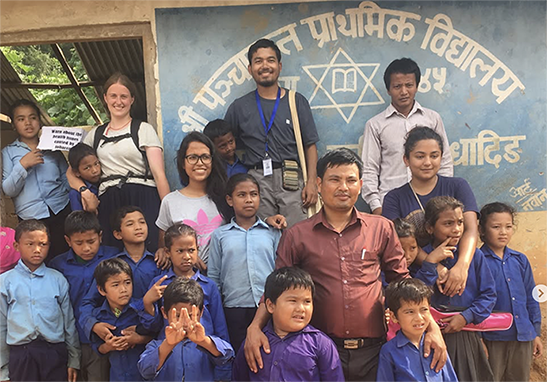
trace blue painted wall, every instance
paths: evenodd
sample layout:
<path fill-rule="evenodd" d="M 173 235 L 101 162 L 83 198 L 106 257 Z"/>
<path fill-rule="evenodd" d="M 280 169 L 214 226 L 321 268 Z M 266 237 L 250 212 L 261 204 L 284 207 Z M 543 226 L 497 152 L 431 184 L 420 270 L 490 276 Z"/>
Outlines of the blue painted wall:
<path fill-rule="evenodd" d="M 542 1 L 496 2 L 369 2 L 335 1 L 318 3 L 199 8 L 156 9 L 163 130 L 168 179 L 173 187 L 179 187 L 175 161 L 176 150 L 185 134 L 194 129 L 201 130 L 208 120 L 222 118 L 231 102 L 254 88 L 254 83 L 246 71 L 246 48 L 258 39 L 267 36 L 283 47 L 282 85 L 295 89 L 307 97 L 311 104 L 321 140 L 318 146 L 320 154 L 337 145 L 356 147 L 367 120 L 387 107 L 389 100 L 382 78 L 386 67 L 394 58 L 411 57 L 421 66 L 423 77 L 417 99 L 423 105 L 439 112 L 442 116 L 456 161 L 455 174 L 469 180 L 480 204 L 495 200 L 511 201 L 522 211 L 547 211 L 545 171 L 546 157 L 546 87 L 547 83 L 546 38 L 546 3 Z"/>

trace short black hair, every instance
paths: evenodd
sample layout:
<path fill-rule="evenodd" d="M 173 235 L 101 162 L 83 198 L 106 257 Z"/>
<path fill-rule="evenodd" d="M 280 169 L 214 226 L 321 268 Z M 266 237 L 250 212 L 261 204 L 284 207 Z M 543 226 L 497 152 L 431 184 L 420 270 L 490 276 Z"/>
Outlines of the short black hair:
<path fill-rule="evenodd" d="M 122 221 L 128 213 L 139 212 L 145 217 L 144 213 L 140 207 L 134 206 L 122 206 L 113 212 L 110 216 L 110 222 L 111 230 L 116 231 L 121 231 L 121 225 Z"/>
<path fill-rule="evenodd" d="M 30 219 L 28 220 L 24 220 L 19 223 L 15 229 L 15 241 L 18 242 L 21 237 L 23 233 L 37 231 L 41 231 L 45 232 L 48 236 L 48 242 L 50 238 L 49 230 L 46 224 L 36 219 Z"/>
<path fill-rule="evenodd" d="M 407 220 L 402 218 L 397 218 L 393 221 L 397 235 L 399 238 L 410 237 L 416 237 L 416 230 L 414 224 L 413 224 Z"/>
<path fill-rule="evenodd" d="M 516 216 L 516 209 L 512 206 L 508 204 L 500 202 L 493 202 L 483 206 L 480 211 L 479 226 L 481 229 L 480 236 L 482 241 L 484 242 L 484 237 L 483 233 L 486 229 L 486 225 L 488 221 L 490 215 L 496 213 L 508 213 L 512 218 L 512 223 L 515 224 Z"/>
<path fill-rule="evenodd" d="M 248 181 L 249 181 L 256 185 L 259 193 L 260 193 L 260 186 L 256 178 L 251 175 L 247 173 L 239 173 L 232 175 L 229 179 L 226 185 L 226 195 L 231 196 L 232 196 L 236 186 L 241 183 Z"/>
<path fill-rule="evenodd" d="M 203 131 L 203 132 L 213 143 L 216 138 L 221 137 L 229 133 L 233 134 L 233 130 L 230 124 L 226 121 L 222 119 L 217 119 L 207 123 Z"/>
<path fill-rule="evenodd" d="M 260 39 L 254 43 L 249 47 L 248 54 L 247 53 L 249 64 L 253 63 L 252 62 L 252 56 L 259 50 L 257 49 L 265 48 L 269 48 L 273 49 L 276 55 L 278 62 L 281 62 L 281 53 L 277 45 L 272 40 L 262 38 L 264 39 Z"/>
<path fill-rule="evenodd" d="M 65 219 L 64 227 L 65 235 L 69 236 L 69 237 L 76 233 L 81 233 L 89 231 L 93 231 L 98 234 L 102 233 L 102 229 L 96 214 L 82 210 L 71 212 Z"/>
<path fill-rule="evenodd" d="M 71 148 L 68 153 L 68 161 L 71 167 L 74 171 L 78 171 L 79 165 L 82 159 L 90 155 L 97 156 L 96 151 L 90 146 L 82 142 L 80 142 Z"/>
<path fill-rule="evenodd" d="M 435 140 L 438 144 L 442 155 L 444 151 L 444 146 L 443 141 L 440 135 L 429 127 L 421 126 L 417 126 L 411 130 L 407 133 L 404 145 L 404 156 L 409 159 L 410 153 L 414 150 L 418 142 L 425 140 Z"/>
<path fill-rule="evenodd" d="M 422 281 L 415 278 L 408 278 L 398 281 L 394 281 L 389 284 L 385 291 L 387 306 L 396 316 L 403 302 L 412 302 L 417 304 L 422 302 L 425 298 L 430 305 L 433 290 Z"/>
<path fill-rule="evenodd" d="M 196 248 L 198 245 L 198 241 L 197 234 L 194 228 L 186 224 L 180 222 L 176 223 L 167 229 L 165 233 L 164 238 L 165 247 L 169 249 L 173 245 L 173 241 L 178 237 L 183 236 L 192 236 L 196 243 Z"/>
<path fill-rule="evenodd" d="M 199 283 L 192 279 L 188 279 L 183 277 L 177 277 L 164 289 L 163 300 L 163 304 L 165 313 L 167 316 L 169 311 L 176 303 L 186 303 L 192 305 L 196 305 L 201 312 L 203 310 L 204 302 L 204 295 L 203 290 L 199 284 Z"/>
<path fill-rule="evenodd" d="M 357 165 L 359 174 L 359 178 L 361 178 L 363 173 L 363 162 L 361 158 L 353 151 L 347 148 L 339 148 L 326 153 L 320 158 L 317 163 L 317 176 L 322 179 L 327 169 L 341 165 L 349 165 L 353 164 Z"/>
<path fill-rule="evenodd" d="M 132 270 L 128 263 L 123 260 L 119 258 L 112 258 L 101 261 L 97 266 L 94 271 L 94 276 L 96 283 L 100 288 L 104 289 L 106 283 L 110 277 L 123 273 L 126 273 L 133 280 Z"/>
<path fill-rule="evenodd" d="M 416 62 L 409 58 L 401 58 L 393 61 L 389 64 L 384 73 L 384 82 L 387 90 L 391 89 L 390 88 L 391 80 L 391 75 L 400 73 L 403 74 L 414 74 L 416 79 L 416 86 L 418 86 L 420 82 L 421 76 L 421 72 L 419 67 Z"/>
<path fill-rule="evenodd" d="M 441 213 L 448 210 L 455 210 L 458 208 L 464 209 L 463 203 L 456 199 L 452 197 L 448 196 L 438 196 L 429 200 L 426 205 L 424 213 L 426 226 L 434 227 Z"/>
<path fill-rule="evenodd" d="M 264 291 L 264 298 L 269 300 L 273 303 L 275 303 L 281 294 L 288 289 L 300 288 L 312 290 L 311 291 L 313 297 L 315 293 L 315 285 L 309 273 L 302 269 L 297 267 L 284 267 L 273 271 L 266 279 Z"/>
<path fill-rule="evenodd" d="M 12 122 L 12 124 L 14 123 L 15 111 L 18 107 L 25 106 L 31 107 L 35 110 L 39 120 L 40 120 L 41 116 L 41 111 L 37 104 L 27 99 L 18 99 L 10 106 L 9 113 L 10 118 Z"/>

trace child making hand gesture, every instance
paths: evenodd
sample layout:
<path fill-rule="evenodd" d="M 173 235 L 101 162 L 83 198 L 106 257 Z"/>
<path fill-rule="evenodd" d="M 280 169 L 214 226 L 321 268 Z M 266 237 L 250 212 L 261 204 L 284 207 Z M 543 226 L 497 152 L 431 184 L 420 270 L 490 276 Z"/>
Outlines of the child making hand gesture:
<path fill-rule="evenodd" d="M 208 335 L 200 321 L 203 309 L 204 292 L 195 280 L 178 277 L 168 285 L 163 294 L 164 304 L 161 310 L 164 317 L 169 320 L 169 324 L 165 329 L 165 339 L 160 339 L 149 342 L 138 363 L 138 369 L 144 379 L 159 381 L 190 380 L 195 381 L 214 381 L 214 367 L 231 361 L 234 355 L 233 349 L 229 343 L 222 339 L 213 335 Z"/>

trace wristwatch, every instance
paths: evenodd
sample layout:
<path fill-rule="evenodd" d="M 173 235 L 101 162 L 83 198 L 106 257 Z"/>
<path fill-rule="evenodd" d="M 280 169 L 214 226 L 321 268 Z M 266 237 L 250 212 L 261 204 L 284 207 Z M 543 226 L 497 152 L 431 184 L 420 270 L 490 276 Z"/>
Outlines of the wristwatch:
<path fill-rule="evenodd" d="M 88 190 L 90 189 L 86 186 L 82 186 L 79 188 L 79 192 L 81 193 L 87 190 Z"/>

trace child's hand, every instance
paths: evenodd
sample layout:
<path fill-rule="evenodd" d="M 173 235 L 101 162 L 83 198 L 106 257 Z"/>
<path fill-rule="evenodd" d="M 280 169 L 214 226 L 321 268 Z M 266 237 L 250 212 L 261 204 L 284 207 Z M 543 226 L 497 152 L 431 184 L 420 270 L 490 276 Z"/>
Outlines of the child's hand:
<path fill-rule="evenodd" d="M 154 303 L 162 298 L 164 291 L 167 286 L 165 285 L 161 285 L 166 279 L 168 275 L 163 275 L 147 292 L 143 298 L 143 304 L 145 308 L 146 312 L 153 316 L 155 315 L 153 304 Z"/>
<path fill-rule="evenodd" d="M 485 343 L 483 338 L 480 339 L 480 340 L 487 359 L 489 359 L 489 354 L 488 349 Z"/>
<path fill-rule="evenodd" d="M 155 254 L 155 259 L 156 264 L 159 269 L 165 270 L 171 267 L 172 264 L 170 259 L 165 249 L 166 248 L 158 248 L 158 249 Z"/>
<path fill-rule="evenodd" d="M 115 330 L 117 328 L 116 327 L 110 324 L 103 322 L 98 322 L 93 326 L 92 331 L 104 341 L 107 337 L 112 335 L 112 334 L 111 330 Z"/>
<path fill-rule="evenodd" d="M 182 313 L 177 317 L 176 307 L 169 312 L 169 325 L 165 329 L 165 340 L 170 346 L 174 346 L 183 340 L 186 336 L 186 332 L 183 327 L 183 322 Z"/>
<path fill-rule="evenodd" d="M 444 333 L 453 333 L 461 331 L 463 328 L 467 323 L 466 319 L 460 314 L 458 314 L 453 316 L 446 318 L 441 319 L 442 322 L 447 323 L 447 326 L 446 326 L 442 329 Z"/>
<path fill-rule="evenodd" d="M 25 155 L 20 159 L 20 164 L 27 170 L 32 167 L 38 164 L 43 164 L 44 162 L 43 155 L 42 151 L 38 149 L 34 149 Z"/>
<path fill-rule="evenodd" d="M 77 378 L 78 370 L 70 367 L 69 366 L 67 370 L 68 374 L 68 382 L 76 382 Z"/>
<path fill-rule="evenodd" d="M 286 228 L 287 226 L 287 222 L 285 216 L 281 215 L 282 214 L 278 214 L 266 218 L 265 221 L 266 223 L 274 228 L 281 230 Z"/>
<path fill-rule="evenodd" d="M 533 356 L 534 358 L 538 358 L 542 356 L 543 352 L 543 345 L 540 337 L 536 337 L 533 341 Z"/>
<path fill-rule="evenodd" d="M 456 250 L 456 247 L 447 245 L 452 238 L 448 238 L 436 248 L 426 257 L 425 261 L 436 264 L 442 261 L 447 258 L 453 258 L 454 256 L 453 250 Z"/>
<path fill-rule="evenodd" d="M 104 343 L 100 345 L 99 350 L 101 354 L 106 354 L 112 351 L 121 351 L 128 350 L 129 346 L 126 340 L 122 337 L 118 337 L 111 334 L 105 338 Z"/>
<path fill-rule="evenodd" d="M 391 312 L 389 308 L 387 308 L 384 313 L 385 317 L 386 325 L 389 325 L 391 318 Z"/>
<path fill-rule="evenodd" d="M 440 292 L 444 294 L 444 284 L 448 279 L 449 273 L 450 271 L 444 266 L 440 264 L 437 264 L 437 271 L 438 275 L 436 283 L 438 288 Z"/>
<path fill-rule="evenodd" d="M 191 318 L 186 308 L 181 309 L 182 324 L 188 338 L 193 342 L 198 344 L 205 341 L 206 337 L 205 330 L 199 321 L 199 313 L 198 308 L 194 305 L 192 305 L 191 312 Z"/>
<path fill-rule="evenodd" d="M 132 348 L 136 346 L 134 345 L 144 344 L 148 343 L 152 338 L 152 337 L 144 335 L 141 335 L 136 332 L 134 326 L 132 326 L 122 331 L 123 338 L 130 348 Z"/>

